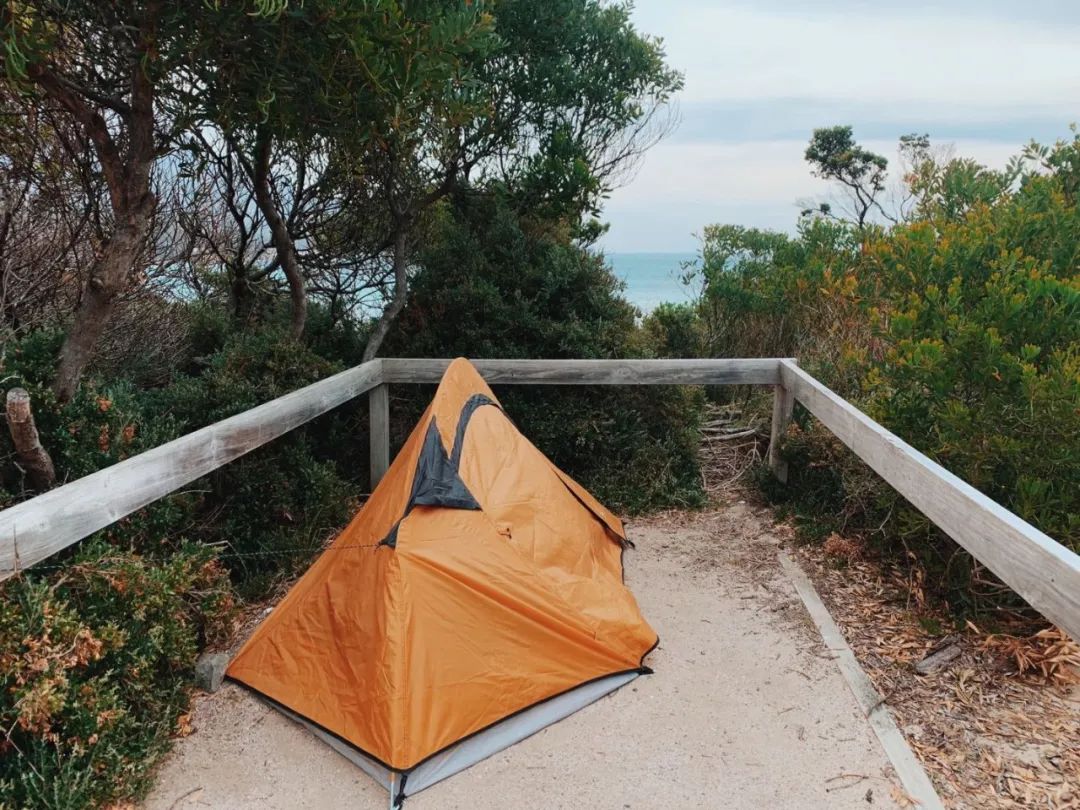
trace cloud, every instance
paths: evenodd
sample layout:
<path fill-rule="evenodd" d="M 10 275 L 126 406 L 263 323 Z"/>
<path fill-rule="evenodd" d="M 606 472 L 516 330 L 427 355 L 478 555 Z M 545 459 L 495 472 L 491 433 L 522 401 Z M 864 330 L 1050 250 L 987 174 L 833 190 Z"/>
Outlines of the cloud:
<path fill-rule="evenodd" d="M 649 152 L 635 180 L 613 194 L 605 207 L 605 216 L 612 226 L 603 240 L 604 249 L 615 252 L 692 251 L 698 248 L 697 236 L 706 224 L 729 223 L 788 231 L 794 229 L 803 201 L 827 199 L 832 186 L 811 176 L 803 157 L 807 139 L 702 143 L 664 142 Z M 962 140 L 954 143 L 955 155 L 973 158 L 985 164 L 1001 168 L 1018 149 L 1013 143 Z M 896 140 L 866 140 L 863 145 L 892 159 L 896 153 Z"/>
<path fill-rule="evenodd" d="M 640 9 L 642 30 L 663 34 L 672 63 L 686 72 L 684 101 L 759 100 L 766 98 L 801 98 L 915 105 L 930 103 L 990 106 L 1049 104 L 1071 107 L 1080 94 L 1080 49 L 1076 49 L 1077 18 L 1051 23 L 1023 18 L 1009 19 L 972 11 L 966 13 L 884 5 L 872 14 L 847 8 L 765 10 L 734 5 L 672 3 L 661 17 L 654 3 Z"/>
<path fill-rule="evenodd" d="M 959 102 L 950 104 L 928 103 L 905 105 L 786 98 L 748 101 L 682 102 L 679 108 L 681 122 L 669 140 L 675 142 L 694 142 L 739 141 L 757 139 L 808 139 L 813 128 L 840 123 L 853 125 L 857 139 L 891 140 L 903 132 L 928 132 L 934 141 L 971 140 L 1011 141 L 1019 146 L 1034 138 L 1043 142 L 1050 142 L 1069 135 L 1068 125 L 1080 117 L 1080 108 L 1073 113 L 1059 105 L 1020 105 L 1008 108 L 979 106 Z"/>
<path fill-rule="evenodd" d="M 697 246 L 692 234 L 714 221 L 790 230 L 798 216 L 798 200 L 825 195 L 826 185 L 810 177 L 802 156 L 813 127 L 852 123 L 858 141 L 892 159 L 900 134 L 927 131 L 935 143 L 956 142 L 956 152 L 999 167 L 1032 137 L 1045 142 L 1068 136 L 1067 124 L 1080 118 L 1080 4 L 1058 0 L 1023 5 L 1012 0 L 951 0 L 946 11 L 934 0 L 652 0 L 638 0 L 634 19 L 640 30 L 664 37 L 670 63 L 686 72 L 686 87 L 679 100 L 682 122 L 675 134 L 648 153 L 631 184 L 614 192 L 604 211 L 612 229 L 602 242 L 609 251 L 692 250 Z"/>

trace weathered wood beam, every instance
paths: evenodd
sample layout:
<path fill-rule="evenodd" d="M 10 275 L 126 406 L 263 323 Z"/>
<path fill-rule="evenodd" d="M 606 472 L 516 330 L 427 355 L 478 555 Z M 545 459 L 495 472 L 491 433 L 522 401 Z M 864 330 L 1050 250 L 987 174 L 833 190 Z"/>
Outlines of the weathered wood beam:
<path fill-rule="evenodd" d="M 389 422 L 389 393 L 387 384 L 380 384 L 368 391 L 369 410 L 370 488 L 373 492 L 389 468 L 390 461 Z"/>
<path fill-rule="evenodd" d="M 788 466 L 781 456 L 782 442 L 792 416 L 795 399 L 791 389 L 781 384 L 774 386 L 774 398 L 772 414 L 770 438 L 767 458 L 769 467 L 775 477 L 782 483 L 786 483 L 788 476 Z M 797 363 L 791 359 L 790 363 Z"/>
<path fill-rule="evenodd" d="M 0 512 L 0 581 L 21 569 L 36 563 L 163 496 L 378 385 L 382 361 L 376 359 L 209 426 Z"/>
<path fill-rule="evenodd" d="M 839 439 L 911 503 L 1044 616 L 1076 638 L 1080 640 L 1080 557 L 916 450 L 810 376 L 792 362 L 781 361 L 782 384 Z"/>
<path fill-rule="evenodd" d="M 6 402 L 6 419 L 18 461 L 25 472 L 32 487 L 37 490 L 46 490 L 54 486 L 56 478 L 55 467 L 49 454 L 41 443 L 32 410 L 30 395 L 24 388 L 17 387 L 7 391 Z"/>
<path fill-rule="evenodd" d="M 775 385 L 780 383 L 777 358 L 753 358 L 749 359 L 673 360 L 477 360 L 471 361 L 490 384 L 608 385 L 617 384 L 647 385 L 664 384 L 730 384 Z M 390 383 L 437 383 L 451 361 L 447 359 L 384 358 L 384 381 Z"/>

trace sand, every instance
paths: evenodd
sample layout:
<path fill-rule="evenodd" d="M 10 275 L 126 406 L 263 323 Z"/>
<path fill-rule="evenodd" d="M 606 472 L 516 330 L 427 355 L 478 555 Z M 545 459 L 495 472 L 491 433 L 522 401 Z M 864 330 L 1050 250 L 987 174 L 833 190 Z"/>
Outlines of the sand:
<path fill-rule="evenodd" d="M 767 513 L 739 501 L 712 512 L 675 514 L 629 526 L 637 548 L 626 555 L 627 580 L 662 641 L 646 662 L 656 670 L 567 719 L 406 801 L 406 810 L 480 810 L 514 808 L 621 810 L 628 808 L 830 808 L 895 808 L 900 791 L 887 759 L 776 559 L 777 542 Z M 181 739 L 161 767 L 143 810 L 343 808 L 385 808 L 387 792 L 302 728 L 233 685 L 197 701 L 191 735 Z"/>

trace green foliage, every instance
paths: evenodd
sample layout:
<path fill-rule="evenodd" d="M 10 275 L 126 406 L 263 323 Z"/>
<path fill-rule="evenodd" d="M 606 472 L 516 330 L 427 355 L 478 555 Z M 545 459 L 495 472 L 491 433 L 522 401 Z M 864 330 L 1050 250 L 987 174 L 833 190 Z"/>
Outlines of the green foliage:
<path fill-rule="evenodd" d="M 923 452 L 1059 541 L 1080 550 L 1080 378 L 1080 213 L 1076 198 L 1080 137 L 1048 147 L 1033 145 L 1001 172 L 961 159 L 938 164 L 929 155 L 929 144 L 913 138 L 908 145 L 918 153 L 909 185 L 917 200 L 913 220 L 875 233 L 823 219 L 804 219 L 795 238 L 722 225 L 707 229 L 702 261 L 703 293 L 697 309 L 708 351 L 715 356 L 796 354 L 817 376 Z M 872 537 L 885 549 L 925 564 L 940 588 L 968 607 L 980 608 L 1002 597 L 973 578 L 971 560 L 831 438 L 805 424 L 788 439 L 791 484 L 773 492 L 813 535 L 845 530 Z"/>
<path fill-rule="evenodd" d="M 881 213 L 885 213 L 876 197 L 885 190 L 887 159 L 862 147 L 854 140 L 852 126 L 836 126 L 814 130 L 804 156 L 815 176 L 838 183 L 845 192 L 850 202 L 849 214 L 859 228 L 864 227 L 870 214 L 876 209 Z M 833 213 L 827 203 L 819 207 L 819 213 L 829 216 Z M 919 144 L 907 141 L 905 147 L 918 149 Z"/>
<path fill-rule="evenodd" d="M 563 232 L 521 216 L 498 195 L 467 195 L 441 211 L 437 235 L 423 256 L 409 306 L 386 344 L 391 356 L 448 356 L 529 358 L 632 357 L 644 355 L 646 344 L 635 324 L 635 310 L 619 295 L 620 285 L 600 259 L 567 241 Z M 498 392 L 508 412 L 526 435 L 557 463 L 610 505 L 634 511 L 662 505 L 699 503 L 701 494 L 696 455 L 701 398 L 700 391 L 653 387 L 636 389 L 622 386 L 601 389 L 507 388 Z M 418 395 L 411 410 L 394 406 L 409 427 L 426 394 Z"/>
<path fill-rule="evenodd" d="M 385 273 L 392 244 L 396 269 L 419 267 L 417 286 L 398 337 L 398 351 L 411 354 L 528 357 L 633 357 L 651 351 L 609 270 L 577 243 L 602 233 L 596 209 L 619 171 L 665 131 L 653 115 L 681 85 L 681 76 L 666 66 L 661 42 L 634 29 L 629 3 L 576 0 L 543 3 L 425 0 L 238 0 L 185 3 L 45 1 L 0 8 L 7 87 L 80 154 L 54 206 L 89 221 L 86 254 L 101 258 L 102 222 L 145 248 L 118 270 L 116 288 L 135 292 L 120 303 L 90 365 L 70 375 L 62 404 L 52 392 L 62 334 L 88 270 L 75 259 L 55 271 L 62 284 L 27 283 L 50 307 L 32 326 L 6 308 L 0 379 L 29 389 L 41 437 L 65 482 L 315 382 L 359 361 L 373 328 L 361 315 L 394 293 Z M 258 598 L 299 569 L 354 510 L 366 476 L 367 414 L 362 401 L 341 408 L 144 508 L 6 585 L 0 611 L 1 714 L 9 735 L 0 747 L 0 806 L 69 808 L 116 805 L 140 793 L 184 706 L 190 662 L 230 606 L 231 592 Z M 554 458 L 614 504 L 634 509 L 701 499 L 696 454 L 699 392 L 654 389 L 506 392 L 508 408 Z M 30 495 L 6 434 L 0 436 L 0 509 Z M 127 232 L 158 203 L 145 187 L 152 174 L 171 211 L 162 240 Z M 77 189 L 93 202 L 115 207 L 115 217 L 84 204 Z M 65 257 L 76 240 L 54 239 Z M 8 140 L 29 140 L 9 126 Z"/>
<path fill-rule="evenodd" d="M 496 115 L 479 123 L 477 135 L 484 141 L 484 150 L 499 156 L 503 170 L 497 177 L 512 190 L 519 208 L 549 219 L 566 218 L 576 222 L 582 212 L 595 213 L 602 194 L 610 187 L 611 174 L 658 136 L 648 126 L 655 111 L 683 86 L 681 74 L 667 66 L 661 42 L 633 28 L 630 3 L 589 0 L 551 0 L 542 4 L 515 2 L 499 3 L 494 8 L 494 25 L 500 44 L 476 68 L 477 81 Z M 612 147 L 622 151 L 622 159 L 613 159 Z"/>
<path fill-rule="evenodd" d="M 363 443 L 351 435 L 357 419 L 356 405 L 321 418 L 220 469 L 192 489 L 199 490 L 191 536 L 224 548 L 223 557 L 246 596 L 258 596 L 300 564 L 306 563 L 330 533 L 343 524 L 355 507 L 356 482 L 348 482 L 338 468 L 365 469 L 356 459 L 363 456 Z M 171 386 L 144 394 L 155 412 L 168 414 L 185 433 L 256 406 L 330 376 L 343 367 L 320 356 L 275 328 L 260 332 L 237 333 L 227 338 L 221 348 L 207 358 L 200 374 L 179 379 Z"/>
<path fill-rule="evenodd" d="M 647 340 L 657 357 L 670 358 L 689 358 L 703 356 L 703 347 L 704 341 L 703 324 L 696 307 L 690 304 L 662 303 L 646 316 L 642 325 Z"/>
<path fill-rule="evenodd" d="M 813 172 L 820 177 L 837 180 L 844 183 L 866 183 L 875 190 L 882 190 L 887 161 L 884 157 L 871 152 L 855 143 L 852 126 L 837 126 L 815 130 L 803 157 L 813 168 Z"/>
<path fill-rule="evenodd" d="M 862 288 L 873 285 L 873 279 L 863 279 L 851 269 L 860 248 L 859 231 L 849 224 L 822 218 L 802 218 L 796 236 L 731 225 L 706 226 L 700 264 L 696 271 L 702 286 L 698 305 L 705 355 L 724 357 L 780 357 L 812 355 L 831 369 L 840 369 L 846 348 L 860 341 L 851 337 L 866 332 L 866 315 L 857 305 L 870 292 Z"/>
<path fill-rule="evenodd" d="M 35 418 L 42 441 L 52 455 L 60 480 L 72 480 L 175 438 L 179 433 L 179 425 L 167 414 L 158 413 L 132 383 L 122 378 L 105 381 L 90 378 L 67 404 L 58 403 L 51 387 L 57 353 L 62 337 L 57 331 L 33 332 L 21 341 L 9 341 L 0 360 L 0 375 L 6 388 L 22 386 L 31 394 Z M 24 494 L 25 483 L 15 466 L 5 464 L 3 493 L 0 505 Z M 14 452 L 7 430 L 0 433 L 0 457 L 10 461 Z"/>
<path fill-rule="evenodd" d="M 949 212 L 942 218 L 895 229 L 888 240 L 868 251 L 867 262 L 880 275 L 890 280 L 889 309 L 881 314 L 880 335 L 885 347 L 884 356 L 868 370 L 865 382 L 871 413 L 973 485 L 1064 543 L 1080 548 L 1080 450 L 1075 443 L 1080 431 L 1080 276 L 1077 272 L 1076 240 L 1080 238 L 1080 212 L 1068 197 L 1063 179 L 1054 173 L 1028 178 L 1015 193 L 1001 196 L 992 206 L 977 201 L 960 220 Z M 1079 141 L 1059 147 L 1058 152 L 1080 153 Z"/>
<path fill-rule="evenodd" d="M 366 470 L 366 427 L 358 426 L 366 414 L 360 403 L 334 412 L 236 461 L 178 493 L 158 501 L 104 530 L 101 535 L 116 546 L 153 551 L 176 545 L 170 534 L 182 525 L 188 537 L 222 547 L 224 559 L 245 596 L 257 596 L 308 559 L 333 530 L 343 524 L 352 511 L 359 475 L 350 480 L 338 470 Z M 69 403 L 57 404 L 50 387 L 58 335 L 37 332 L 8 346 L 3 369 L 9 385 L 22 384 L 30 391 L 43 443 L 49 449 L 62 481 L 80 477 L 209 424 L 281 396 L 341 370 L 341 364 L 325 359 L 272 326 L 263 331 L 231 334 L 214 329 L 205 342 L 211 353 L 192 363 L 190 373 L 175 375 L 172 385 L 143 391 L 121 378 L 104 384 L 89 378 Z M 7 463 L 4 500 L 9 503 L 26 495 L 17 467 Z M 14 452 L 6 432 L 0 435 L 0 447 L 10 463 Z"/>
<path fill-rule="evenodd" d="M 3 583 L 0 599 L 0 719 L 7 734 L 0 744 L 0 801 L 4 806 L 53 808 L 102 807 L 139 794 L 148 787 L 152 763 L 163 754 L 188 704 L 188 687 L 196 653 L 207 640 L 215 640 L 229 627 L 233 604 L 226 574 L 209 549 L 187 544 L 165 558 L 151 560 L 98 543 L 85 544 L 59 574 L 39 569 Z"/>
<path fill-rule="evenodd" d="M 477 112 L 469 107 L 471 79 L 463 69 L 469 57 L 481 57 L 498 41 L 492 34 L 492 19 L 486 3 L 402 2 L 391 0 L 360 4 L 349 0 L 313 0 L 295 5 L 257 0 L 250 2 L 212 4 L 213 12 L 197 18 L 202 25 L 196 40 L 201 58 L 195 61 L 207 89 L 202 95 L 206 116 L 230 133 L 241 134 L 261 130 L 290 144 L 330 138 L 343 155 L 371 144 L 383 149 L 390 138 L 400 146 L 420 141 L 419 124 L 425 116 L 466 121 Z"/>

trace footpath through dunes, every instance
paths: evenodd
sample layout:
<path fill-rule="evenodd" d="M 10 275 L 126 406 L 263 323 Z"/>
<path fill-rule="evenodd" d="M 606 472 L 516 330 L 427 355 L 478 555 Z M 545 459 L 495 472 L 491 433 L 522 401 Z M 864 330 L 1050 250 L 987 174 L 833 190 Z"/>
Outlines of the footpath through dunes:
<path fill-rule="evenodd" d="M 778 559 L 779 535 L 768 510 L 752 507 L 735 496 L 707 511 L 661 515 L 629 524 L 629 535 L 638 547 L 626 554 L 626 578 L 661 642 L 646 662 L 656 671 L 562 721 L 407 800 L 410 810 L 537 808 L 823 808 L 889 808 L 909 806 L 889 760 Z M 197 702 L 192 721 L 194 733 L 180 740 L 163 765 L 143 810 L 178 810 L 202 807 L 271 810 L 336 807 L 379 808 L 387 806 L 387 791 L 311 734 L 238 687 L 229 685 Z"/>

